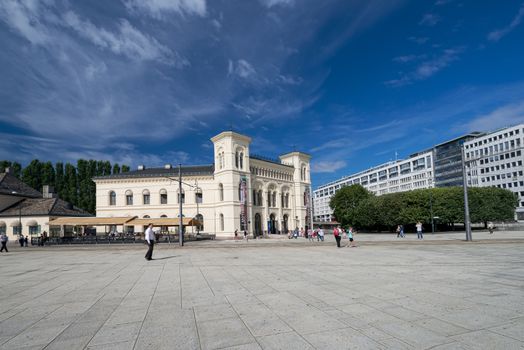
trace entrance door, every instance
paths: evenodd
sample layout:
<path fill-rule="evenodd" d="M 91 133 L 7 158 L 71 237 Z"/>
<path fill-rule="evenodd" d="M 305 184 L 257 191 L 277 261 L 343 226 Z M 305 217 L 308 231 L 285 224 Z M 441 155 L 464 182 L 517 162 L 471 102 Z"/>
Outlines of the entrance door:
<path fill-rule="evenodd" d="M 285 234 L 289 233 L 288 232 L 288 216 L 287 214 L 283 216 L 282 229 Z"/>
<path fill-rule="evenodd" d="M 262 234 L 262 225 L 261 216 L 258 212 L 256 215 L 255 213 L 255 228 L 254 226 L 255 232 L 255 236 L 261 236 Z"/>
<path fill-rule="evenodd" d="M 272 213 L 270 216 L 270 233 L 272 234 L 276 234 L 277 232 L 276 224 L 277 224 L 274 213 L 273 215 Z"/>

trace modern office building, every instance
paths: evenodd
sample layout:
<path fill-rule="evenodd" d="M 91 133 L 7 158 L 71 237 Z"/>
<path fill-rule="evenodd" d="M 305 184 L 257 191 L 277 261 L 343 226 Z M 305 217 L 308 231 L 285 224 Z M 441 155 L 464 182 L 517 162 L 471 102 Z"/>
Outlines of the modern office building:
<path fill-rule="evenodd" d="M 464 143 L 484 135 L 484 133 L 477 132 L 473 132 L 442 143 L 433 147 L 434 157 L 434 170 L 435 187 L 463 186 L 463 181 L 462 156 L 461 150 Z"/>
<path fill-rule="evenodd" d="M 332 221 L 332 210 L 329 206 L 330 199 L 340 188 L 354 184 L 359 184 L 377 195 L 434 187 L 433 155 L 433 151 L 429 150 L 413 154 L 408 159 L 392 161 L 340 179 L 321 186 L 313 192 L 314 216 L 316 222 L 327 222 Z"/>
<path fill-rule="evenodd" d="M 516 211 L 516 218 L 519 220 L 524 220 L 524 157 L 523 149 L 524 143 L 524 124 L 502 129 L 465 142 L 465 155 L 468 178 L 468 184 L 477 187 L 488 187 L 492 186 L 507 189 L 515 193 L 518 197 L 518 207 Z"/>
<path fill-rule="evenodd" d="M 283 233 L 296 227 L 306 227 L 310 221 L 309 209 L 310 173 L 310 156 L 300 152 L 293 152 L 281 155 L 278 159 L 271 159 L 251 154 L 250 146 L 251 138 L 228 130 L 210 139 L 214 145 L 214 163 L 206 165 L 186 166 L 181 167 L 182 183 L 182 192 L 178 187 L 178 168 L 167 165 L 162 168 L 148 168 L 140 165 L 138 170 L 120 174 L 94 178 L 96 185 L 96 203 L 97 217 L 179 218 L 179 202 L 183 203 L 183 216 L 187 218 L 195 218 L 202 223 L 201 231 L 224 237 L 233 237 L 235 229 L 241 232 L 245 229 L 256 236 L 268 233 Z M 124 228 L 128 232 L 143 232 L 143 226 L 128 226 Z"/>

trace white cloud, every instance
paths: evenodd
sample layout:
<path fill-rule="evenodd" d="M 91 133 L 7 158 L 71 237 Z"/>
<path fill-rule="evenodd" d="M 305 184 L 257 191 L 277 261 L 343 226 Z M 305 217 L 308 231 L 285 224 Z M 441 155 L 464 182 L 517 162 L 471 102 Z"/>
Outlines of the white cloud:
<path fill-rule="evenodd" d="M 428 26 L 434 26 L 439 22 L 441 21 L 441 17 L 440 16 L 436 14 L 428 13 L 423 16 L 419 23 L 419 25 Z"/>
<path fill-rule="evenodd" d="M 39 17 L 41 12 L 43 10 L 38 1 L 26 1 L 22 2 L 16 1 L 0 1 L 0 18 L 4 21 L 13 29 L 33 44 L 44 44 L 48 41 L 49 37 L 47 30 L 41 22 Z"/>
<path fill-rule="evenodd" d="M 289 6 L 294 4 L 294 0 L 260 0 L 261 3 L 265 6 L 269 8 L 273 7 L 274 6 Z"/>
<path fill-rule="evenodd" d="M 230 74 L 234 74 L 244 79 L 253 78 L 256 76 L 256 71 L 251 64 L 247 61 L 243 59 L 241 59 L 234 63 L 230 60 L 229 59 L 228 72 Z"/>
<path fill-rule="evenodd" d="M 342 168 L 343 168 L 347 165 L 345 161 L 340 160 L 334 161 L 327 160 L 325 161 L 313 161 L 313 162 L 311 170 L 313 173 L 332 173 L 337 171 Z"/>
<path fill-rule="evenodd" d="M 487 131 L 518 124 L 524 122 L 524 103 L 518 103 L 516 104 L 509 104 L 498 108 L 489 113 L 477 117 L 468 122 L 465 126 L 465 129 L 469 131 Z"/>
<path fill-rule="evenodd" d="M 448 66 L 453 62 L 459 59 L 460 54 L 465 50 L 463 47 L 455 47 L 457 48 L 446 49 L 438 56 L 426 61 L 422 62 L 412 71 L 407 73 L 403 73 L 399 79 L 390 80 L 385 82 L 386 85 L 394 87 L 399 87 L 411 84 L 415 82 L 427 79 Z"/>
<path fill-rule="evenodd" d="M 84 20 L 72 11 L 68 11 L 63 15 L 64 24 L 74 30 L 81 36 L 95 45 L 104 49 L 108 49 L 116 54 L 123 55 L 131 59 L 142 60 L 154 60 L 168 64 L 174 64 L 185 65 L 188 63 L 184 60 L 175 60 L 173 52 L 168 48 L 162 45 L 155 39 L 146 34 L 144 34 L 130 24 L 127 20 L 123 19 L 118 23 L 118 32 L 114 33 L 103 28 L 98 28 L 88 20 Z"/>
<path fill-rule="evenodd" d="M 407 39 L 409 40 L 420 45 L 421 45 L 427 42 L 430 39 L 427 37 L 416 37 L 412 36 Z"/>
<path fill-rule="evenodd" d="M 403 55 L 405 56 L 400 56 L 393 58 L 394 63 L 395 62 L 402 63 L 406 63 L 418 60 L 423 58 L 427 56 L 423 55 Z"/>
<path fill-rule="evenodd" d="M 205 16 L 206 14 L 206 0 L 124 0 L 125 5 L 128 10 L 134 13 L 145 13 L 154 18 L 159 19 L 167 18 L 166 14 L 173 13 L 192 15 Z"/>
<path fill-rule="evenodd" d="M 524 3 L 523 3 L 520 8 L 517 14 L 509 25 L 501 29 L 498 29 L 493 31 L 488 34 L 488 40 L 496 42 L 500 40 L 500 39 L 508 34 L 516 28 L 521 23 L 522 19 L 524 16 Z"/>

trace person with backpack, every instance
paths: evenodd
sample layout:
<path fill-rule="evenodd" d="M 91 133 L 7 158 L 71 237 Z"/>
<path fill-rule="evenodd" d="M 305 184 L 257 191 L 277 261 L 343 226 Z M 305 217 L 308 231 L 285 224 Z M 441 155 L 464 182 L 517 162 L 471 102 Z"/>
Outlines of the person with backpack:
<path fill-rule="evenodd" d="M 341 239 L 341 234 L 340 227 L 335 227 L 333 233 L 334 236 L 337 244 L 338 249 L 339 248 L 341 247 L 340 243 Z"/>

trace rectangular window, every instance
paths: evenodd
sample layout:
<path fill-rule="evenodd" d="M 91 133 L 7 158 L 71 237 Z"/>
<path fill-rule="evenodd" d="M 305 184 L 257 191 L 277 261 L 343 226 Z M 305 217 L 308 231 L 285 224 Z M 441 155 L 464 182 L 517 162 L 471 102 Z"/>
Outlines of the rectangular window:
<path fill-rule="evenodd" d="M 196 203 L 201 204 L 202 204 L 203 198 L 203 194 L 201 192 L 197 192 L 196 195 Z"/>
<path fill-rule="evenodd" d="M 168 198 L 166 193 L 162 193 L 164 194 L 160 194 L 160 204 L 167 204 Z"/>
<path fill-rule="evenodd" d="M 150 203 L 150 195 L 148 194 L 144 194 L 143 197 L 143 204 L 145 205 L 149 205 Z"/>
<path fill-rule="evenodd" d="M 126 195 L 126 205 L 133 205 L 133 195 Z"/>

